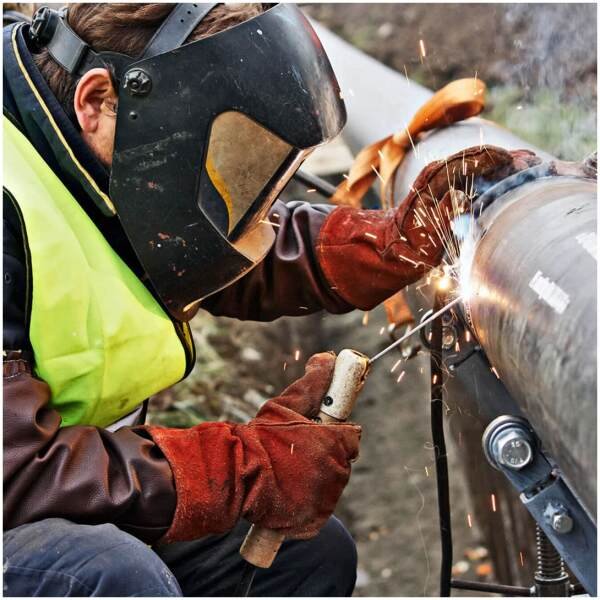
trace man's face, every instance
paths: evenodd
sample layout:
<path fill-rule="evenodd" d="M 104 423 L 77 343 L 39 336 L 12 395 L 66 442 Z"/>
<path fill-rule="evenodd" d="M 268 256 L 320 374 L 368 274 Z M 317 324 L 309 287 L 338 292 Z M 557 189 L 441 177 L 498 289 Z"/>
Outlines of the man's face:
<path fill-rule="evenodd" d="M 111 78 L 108 69 L 96 68 L 87 72 L 81 79 L 77 85 L 74 98 L 74 108 L 83 138 L 97 158 L 107 167 L 111 167 L 114 145 L 116 122 L 116 111 L 117 97 L 113 87 Z"/>

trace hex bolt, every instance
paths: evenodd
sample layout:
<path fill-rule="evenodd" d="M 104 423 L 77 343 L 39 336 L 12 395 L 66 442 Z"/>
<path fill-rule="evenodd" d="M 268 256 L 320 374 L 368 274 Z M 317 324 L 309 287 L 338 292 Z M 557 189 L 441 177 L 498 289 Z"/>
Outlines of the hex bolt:
<path fill-rule="evenodd" d="M 533 458 L 533 449 L 530 441 L 523 430 L 517 427 L 510 427 L 499 433 L 492 443 L 492 453 L 498 464 L 502 465 L 512 470 L 520 470 L 530 464 Z"/>
<path fill-rule="evenodd" d="M 568 511 L 564 506 L 551 503 L 548 503 L 545 509 L 544 513 L 552 528 L 557 534 L 565 534 L 572 531 L 574 523 L 572 518 Z"/>

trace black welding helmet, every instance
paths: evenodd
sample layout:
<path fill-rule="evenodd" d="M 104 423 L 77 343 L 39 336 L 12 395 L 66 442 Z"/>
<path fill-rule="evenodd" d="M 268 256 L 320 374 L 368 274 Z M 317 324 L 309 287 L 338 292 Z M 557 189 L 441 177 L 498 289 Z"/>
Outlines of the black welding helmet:
<path fill-rule="evenodd" d="M 346 115 L 339 87 L 328 59 L 311 25 L 295 5 L 279 4 L 245 22 L 195 42 L 184 43 L 190 33 L 214 4 L 181 4 L 176 7 L 137 60 L 110 53 L 90 53 L 71 69 L 76 74 L 103 61 L 111 65 L 119 87 L 115 145 L 110 180 L 110 196 L 119 218 L 149 278 L 168 311 L 180 321 L 192 316 L 199 301 L 237 280 L 265 257 L 276 237 L 267 215 L 272 203 L 311 150 L 336 136 L 345 124 Z"/>

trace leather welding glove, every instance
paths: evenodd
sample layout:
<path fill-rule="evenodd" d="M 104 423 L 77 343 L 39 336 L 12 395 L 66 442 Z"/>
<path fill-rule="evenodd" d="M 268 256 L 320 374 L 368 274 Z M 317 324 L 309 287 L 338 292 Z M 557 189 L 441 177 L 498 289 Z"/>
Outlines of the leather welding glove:
<path fill-rule="evenodd" d="M 163 541 L 189 540 L 230 530 L 240 518 L 283 533 L 286 537 L 300 539 L 313 537 L 330 517 L 350 476 L 350 462 L 357 458 L 361 429 L 353 424 L 324 425 L 313 422 L 331 381 L 335 360 L 333 352 L 314 355 L 307 363 L 305 375 L 287 388 L 280 396 L 265 403 L 254 419 L 244 426 L 221 422 L 204 423 L 186 430 L 150 427 L 149 432 L 172 466 L 177 494 L 177 504 L 173 522 Z"/>
<path fill-rule="evenodd" d="M 443 239 L 451 234 L 450 223 L 457 214 L 452 198 L 452 190 L 459 190 L 469 195 L 470 191 L 484 188 L 514 173 L 539 163 L 540 159 L 533 153 L 527 150 L 508 151 L 494 146 L 476 146 L 457 153 L 444 160 L 432 162 L 423 169 L 415 181 L 410 192 L 397 208 L 388 210 L 365 210 L 341 206 L 332 211 L 321 228 L 317 245 L 317 256 L 320 267 L 331 286 L 348 303 L 363 310 L 370 310 L 404 287 L 418 280 L 428 271 L 440 263 L 444 253 Z"/>

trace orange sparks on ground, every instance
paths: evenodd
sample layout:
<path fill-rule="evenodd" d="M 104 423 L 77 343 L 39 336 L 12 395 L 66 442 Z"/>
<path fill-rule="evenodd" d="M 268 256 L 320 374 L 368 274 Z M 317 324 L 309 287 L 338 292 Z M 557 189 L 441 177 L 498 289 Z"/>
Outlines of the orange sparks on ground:
<path fill-rule="evenodd" d="M 300 357 L 300 351 L 299 349 L 295 351 L 295 356 L 294 354 L 295 361 L 298 361 Z"/>
<path fill-rule="evenodd" d="M 420 39 L 419 42 L 420 49 L 421 55 L 424 59 L 426 56 L 426 51 L 425 44 L 423 39 Z"/>
<path fill-rule="evenodd" d="M 500 377 L 495 367 L 491 367 L 491 370 L 495 375 L 499 380 L 500 378 Z"/>
<path fill-rule="evenodd" d="M 491 496 L 491 501 L 492 511 L 495 512 L 497 511 L 496 503 L 496 499 L 495 494 L 492 493 Z"/>
<path fill-rule="evenodd" d="M 467 521 L 469 528 L 472 528 L 473 524 L 472 522 L 472 518 L 470 513 L 468 513 L 467 517 Z"/>
<path fill-rule="evenodd" d="M 367 326 L 368 325 L 369 317 L 369 313 L 368 311 L 364 313 L 362 320 L 362 324 L 363 326 Z"/>
<path fill-rule="evenodd" d="M 366 231 L 365 236 L 369 237 L 373 239 L 377 239 L 377 236 L 374 234 L 367 232 Z"/>
<path fill-rule="evenodd" d="M 520 551 L 519 554 L 520 559 L 521 567 L 524 567 L 524 555 L 522 551 Z"/>

